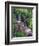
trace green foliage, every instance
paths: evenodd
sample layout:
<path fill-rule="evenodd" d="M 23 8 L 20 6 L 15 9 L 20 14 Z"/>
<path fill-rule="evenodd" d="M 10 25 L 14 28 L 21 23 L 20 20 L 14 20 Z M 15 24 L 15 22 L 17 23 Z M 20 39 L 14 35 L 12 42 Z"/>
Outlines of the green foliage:
<path fill-rule="evenodd" d="M 32 18 L 30 18 L 27 22 L 28 27 L 32 29 Z"/>
<path fill-rule="evenodd" d="M 28 27 L 32 28 L 32 8 L 15 8 L 15 15 L 18 15 L 19 17 L 19 15 L 26 19 L 29 18 L 27 21 L 27 23 Z"/>
<path fill-rule="evenodd" d="M 23 17 L 24 20 L 26 20 L 26 23 L 28 27 L 32 29 L 32 8 L 12 8 L 12 14 L 13 22 L 16 23 L 16 16 L 18 15 L 19 17 L 19 15 Z M 25 36 L 25 33 L 23 32 L 17 32 L 16 31 L 16 25 L 14 28 L 14 33 L 15 31 L 16 33 L 16 37 L 20 37 Z M 14 25 L 13 23 L 12 27 Z"/>
<path fill-rule="evenodd" d="M 16 32 L 16 37 L 20 37 L 25 36 L 25 32 Z"/>

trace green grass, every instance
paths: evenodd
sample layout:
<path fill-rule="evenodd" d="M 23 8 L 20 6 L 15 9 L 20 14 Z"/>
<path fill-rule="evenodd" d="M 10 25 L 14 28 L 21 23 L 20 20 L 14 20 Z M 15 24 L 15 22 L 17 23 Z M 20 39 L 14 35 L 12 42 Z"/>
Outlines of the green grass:
<path fill-rule="evenodd" d="M 16 32 L 16 37 L 21 37 L 25 36 L 26 33 L 24 32 Z"/>

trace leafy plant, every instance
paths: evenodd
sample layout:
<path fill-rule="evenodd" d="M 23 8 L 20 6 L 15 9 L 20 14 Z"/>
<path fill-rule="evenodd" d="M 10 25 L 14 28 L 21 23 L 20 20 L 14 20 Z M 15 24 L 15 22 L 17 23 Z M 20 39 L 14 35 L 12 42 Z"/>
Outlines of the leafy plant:
<path fill-rule="evenodd" d="M 13 25 L 15 26 L 12 34 L 16 32 L 15 34 L 16 37 L 20 37 L 25 36 L 25 32 L 17 32 L 16 31 L 16 25 L 14 24 L 13 23 L 17 23 L 16 22 L 16 16 L 21 16 L 22 21 L 25 21 L 26 25 L 30 28 L 32 29 L 32 8 L 12 8 L 12 13 L 11 11 L 12 15 L 12 19 L 13 19 L 12 23 L 12 27 Z"/>

